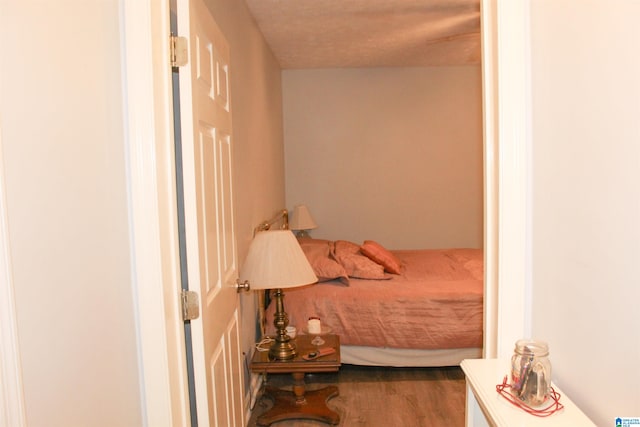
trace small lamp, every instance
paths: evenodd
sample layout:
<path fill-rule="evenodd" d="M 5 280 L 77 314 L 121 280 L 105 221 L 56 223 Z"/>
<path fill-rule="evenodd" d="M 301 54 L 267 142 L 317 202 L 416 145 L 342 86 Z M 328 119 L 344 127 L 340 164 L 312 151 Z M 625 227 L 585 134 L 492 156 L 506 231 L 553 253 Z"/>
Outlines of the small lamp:
<path fill-rule="evenodd" d="M 290 223 L 290 230 L 297 230 L 297 237 L 309 237 L 308 230 L 314 229 L 318 227 L 315 221 L 311 215 L 306 205 L 296 205 L 293 210 L 292 217 Z"/>
<path fill-rule="evenodd" d="M 297 353 L 295 348 L 286 332 L 289 320 L 284 308 L 282 289 L 296 287 L 311 284 L 318 280 L 298 242 L 290 230 L 259 231 L 251 243 L 248 254 L 240 273 L 240 280 L 250 283 L 250 289 L 275 289 L 274 294 L 276 309 L 273 322 L 276 328 L 276 337 L 269 350 L 269 358 L 277 360 L 288 360 L 294 358 Z"/>

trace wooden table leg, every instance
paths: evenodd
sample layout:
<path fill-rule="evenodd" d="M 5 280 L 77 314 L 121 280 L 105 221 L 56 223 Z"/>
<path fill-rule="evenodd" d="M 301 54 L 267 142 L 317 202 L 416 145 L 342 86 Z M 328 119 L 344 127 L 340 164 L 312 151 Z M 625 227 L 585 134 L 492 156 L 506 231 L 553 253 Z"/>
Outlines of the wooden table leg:
<path fill-rule="evenodd" d="M 339 414 L 332 410 L 326 405 L 329 399 L 338 395 L 340 390 L 335 386 L 329 386 L 318 390 L 306 391 L 304 379 L 304 373 L 292 373 L 294 380 L 293 391 L 282 390 L 266 385 L 263 397 L 267 397 L 273 401 L 273 407 L 257 418 L 257 426 L 268 426 L 273 423 L 284 420 L 291 419 L 311 419 L 327 423 L 333 425 L 339 424 L 340 419 Z"/>
<path fill-rule="evenodd" d="M 292 373 L 293 381 L 294 379 L 293 386 L 293 392 L 295 396 L 296 400 L 296 405 L 306 405 L 307 403 L 305 397 L 305 383 L 304 379 L 305 375 L 304 373 Z"/>

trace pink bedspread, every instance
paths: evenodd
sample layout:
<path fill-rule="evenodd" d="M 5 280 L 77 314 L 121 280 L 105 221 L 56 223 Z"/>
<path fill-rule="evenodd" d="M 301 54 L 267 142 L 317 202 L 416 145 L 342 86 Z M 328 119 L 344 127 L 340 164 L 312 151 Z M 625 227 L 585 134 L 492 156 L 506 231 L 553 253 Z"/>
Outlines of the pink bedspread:
<path fill-rule="evenodd" d="M 323 325 L 331 328 L 332 332 L 338 334 L 343 345 L 422 349 L 444 349 L 481 347 L 483 324 L 483 250 L 473 249 L 447 249 L 443 250 L 414 250 L 392 251 L 403 263 L 402 275 L 392 275 L 390 280 L 365 280 L 351 278 L 349 287 L 337 282 L 326 282 L 297 288 L 285 289 L 284 305 L 291 324 L 301 330 L 306 327 L 308 318 L 312 316 L 319 317 Z M 273 331 L 273 304 L 267 310 L 267 331 Z"/>

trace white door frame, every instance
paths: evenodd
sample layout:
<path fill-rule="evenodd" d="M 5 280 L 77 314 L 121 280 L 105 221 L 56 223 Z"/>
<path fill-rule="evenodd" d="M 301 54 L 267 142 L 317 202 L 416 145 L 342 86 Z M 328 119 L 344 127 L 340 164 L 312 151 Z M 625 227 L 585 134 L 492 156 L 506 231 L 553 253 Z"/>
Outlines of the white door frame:
<path fill-rule="evenodd" d="M 22 379 L 16 314 L 15 310 L 14 287 L 11 264 L 11 256 L 8 221 L 6 202 L 6 193 L 1 125 L 0 121 L 0 427 L 26 427 L 26 419 Z"/>
<path fill-rule="evenodd" d="M 163 2 L 123 0 L 123 41 L 126 124 L 129 152 L 129 177 L 132 230 L 132 252 L 140 351 L 141 389 L 145 426 L 187 426 L 189 418 L 182 331 L 176 330 L 178 299 L 177 229 L 173 212 L 175 205 L 171 91 L 171 71 L 168 65 L 169 0 Z M 483 28 L 483 71 L 485 123 L 485 241 L 487 265 L 485 295 L 485 357 L 502 357 L 511 353 L 514 340 L 529 332 L 529 298 L 527 292 L 530 283 L 528 205 L 530 197 L 528 164 L 530 157 L 528 46 L 529 0 L 482 0 Z"/>
<path fill-rule="evenodd" d="M 483 93 L 485 164 L 485 307 L 484 354 L 485 358 L 508 357 L 512 352 L 515 341 L 530 334 L 530 304 L 531 268 L 529 264 L 531 240 L 530 235 L 530 145 L 530 56 L 529 29 L 530 15 L 529 0 L 481 0 L 482 19 L 483 71 Z"/>
<path fill-rule="evenodd" d="M 122 0 L 122 46 L 125 117 L 129 174 L 128 178 L 131 231 L 132 276 L 136 305 L 136 316 L 139 341 L 140 389 L 144 426 L 190 426 L 190 417 L 183 321 L 179 309 L 180 281 L 173 127 L 172 80 L 169 54 L 170 12 L 169 0 L 158 1 Z"/>

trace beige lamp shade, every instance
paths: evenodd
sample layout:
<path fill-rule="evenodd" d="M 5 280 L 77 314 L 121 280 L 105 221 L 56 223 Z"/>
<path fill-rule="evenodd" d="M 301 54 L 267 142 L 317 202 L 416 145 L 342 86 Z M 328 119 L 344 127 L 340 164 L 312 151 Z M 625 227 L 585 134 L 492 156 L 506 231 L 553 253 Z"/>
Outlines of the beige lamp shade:
<path fill-rule="evenodd" d="M 315 221 L 309 211 L 306 205 L 295 205 L 289 225 L 292 230 L 309 230 L 314 229 L 318 227 Z"/>
<path fill-rule="evenodd" d="M 248 280 L 251 289 L 273 289 L 297 287 L 314 283 L 318 280 L 296 238 L 290 230 L 274 230 L 258 232 L 251 243 L 248 254 L 240 273 L 240 281 Z"/>

